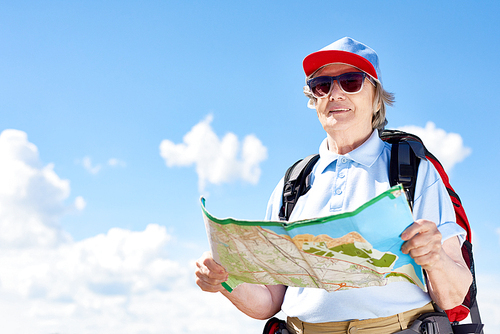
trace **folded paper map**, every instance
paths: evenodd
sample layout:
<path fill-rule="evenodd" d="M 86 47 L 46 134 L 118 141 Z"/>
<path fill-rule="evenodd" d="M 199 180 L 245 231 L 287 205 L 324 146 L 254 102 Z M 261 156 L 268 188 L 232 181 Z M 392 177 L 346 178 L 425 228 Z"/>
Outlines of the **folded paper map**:
<path fill-rule="evenodd" d="M 369 201 L 354 211 L 323 217 L 292 222 L 270 221 L 253 221 L 237 220 L 232 218 L 220 219 L 210 215 L 205 206 L 205 198 L 200 200 L 208 238 L 214 260 L 225 268 L 230 277 L 223 285 L 229 292 L 243 282 L 258 284 L 274 285 L 281 284 L 289 286 L 320 288 L 331 291 L 386 285 L 395 282 L 406 282 L 418 285 L 422 290 L 426 291 L 422 268 L 415 263 L 411 257 L 400 252 L 403 241 L 399 235 L 414 221 L 402 187 L 397 185 Z"/>

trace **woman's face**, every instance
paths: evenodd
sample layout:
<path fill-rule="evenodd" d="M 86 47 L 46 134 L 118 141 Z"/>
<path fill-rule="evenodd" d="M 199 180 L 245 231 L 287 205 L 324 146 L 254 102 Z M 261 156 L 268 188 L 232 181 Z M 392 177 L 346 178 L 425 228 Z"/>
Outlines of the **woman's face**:
<path fill-rule="evenodd" d="M 342 135 L 369 136 L 372 132 L 373 103 L 375 92 L 375 86 L 366 78 L 363 87 L 360 92 L 353 94 L 347 94 L 341 90 L 337 81 L 335 81 L 330 94 L 322 98 L 318 98 L 316 104 L 316 109 L 318 117 L 324 129 L 331 137 L 335 138 L 335 135 Z M 321 76 L 337 76 L 344 73 L 351 72 L 360 72 L 360 70 L 351 66 L 342 64 L 333 64 L 325 67 L 316 73 L 314 77 Z"/>

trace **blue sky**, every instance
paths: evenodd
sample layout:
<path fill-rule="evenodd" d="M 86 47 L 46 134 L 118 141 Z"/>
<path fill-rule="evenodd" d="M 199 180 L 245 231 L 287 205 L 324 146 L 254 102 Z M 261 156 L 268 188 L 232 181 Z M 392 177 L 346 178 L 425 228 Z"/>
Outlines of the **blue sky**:
<path fill-rule="evenodd" d="M 346 35 L 368 44 L 379 53 L 384 88 L 395 93 L 396 105 L 388 111 L 389 128 L 410 126 L 427 140 L 432 152 L 449 162 L 451 182 L 461 197 L 475 233 L 475 251 L 482 312 L 490 332 L 499 331 L 500 270 L 495 256 L 500 244 L 500 229 L 495 208 L 500 199 L 498 173 L 500 135 L 498 131 L 499 45 L 498 3 L 494 1 L 422 1 L 415 3 L 396 1 L 322 2 L 313 7 L 304 1 L 105 1 L 3 1 L 0 5 L 0 157 L 2 164 L 0 219 L 4 232 L 0 284 L 2 324 L 21 332 L 77 332 L 161 333 L 169 323 L 171 333 L 190 333 L 202 328 L 245 323 L 249 333 L 261 328 L 261 323 L 241 317 L 224 299 L 199 292 L 194 285 L 193 262 L 207 247 L 199 202 L 200 194 L 207 197 L 207 208 L 215 215 L 257 220 L 263 217 L 268 197 L 288 166 L 298 159 L 316 151 L 325 134 L 302 93 L 304 78 L 301 66 L 303 57 Z M 167 158 L 160 154 L 160 144 L 166 140 L 180 152 Z M 240 150 L 245 145 L 253 153 L 246 160 Z M 155 305 L 155 311 L 145 312 L 143 305 Z M 188 132 L 194 145 L 184 143 Z M 191 302 L 202 306 L 192 311 Z"/>

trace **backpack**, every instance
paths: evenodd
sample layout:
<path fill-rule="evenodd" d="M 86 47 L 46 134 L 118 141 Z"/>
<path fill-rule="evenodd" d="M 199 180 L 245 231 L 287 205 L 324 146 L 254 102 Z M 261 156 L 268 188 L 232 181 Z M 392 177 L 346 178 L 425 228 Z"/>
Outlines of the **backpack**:
<path fill-rule="evenodd" d="M 384 141 L 392 144 L 389 171 L 389 178 L 391 186 L 401 183 L 405 191 L 411 208 L 413 203 L 419 161 L 423 159 L 430 161 L 434 166 L 443 180 L 454 207 L 457 223 L 467 232 L 466 239 L 462 247 L 462 254 L 473 276 L 473 282 L 465 299 L 461 305 L 445 311 L 450 321 L 456 325 L 456 332 L 469 333 L 465 327 L 470 325 L 458 325 L 458 322 L 464 320 L 470 314 L 473 322 L 477 329 L 470 329 L 474 334 L 479 326 L 477 333 L 482 333 L 482 325 L 476 300 L 477 290 L 475 276 L 475 270 L 472 252 L 472 234 L 468 220 L 459 197 L 450 184 L 448 176 L 440 162 L 427 150 L 419 137 L 402 131 L 394 130 L 385 130 L 380 133 L 380 138 Z M 280 220 L 288 220 L 293 209 L 299 198 L 310 190 L 310 174 L 315 164 L 319 158 L 319 154 L 315 154 L 298 161 L 287 170 L 284 179 L 284 185 L 282 197 L 282 204 L 279 214 Z M 457 329 L 462 326 L 462 330 Z"/>

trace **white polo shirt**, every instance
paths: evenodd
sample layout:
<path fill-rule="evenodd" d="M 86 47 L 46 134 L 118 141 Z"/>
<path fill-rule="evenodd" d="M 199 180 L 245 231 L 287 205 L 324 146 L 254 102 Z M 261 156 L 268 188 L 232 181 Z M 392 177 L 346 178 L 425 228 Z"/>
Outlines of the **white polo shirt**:
<path fill-rule="evenodd" d="M 300 197 L 290 217 L 290 221 L 325 216 L 354 210 L 369 200 L 390 188 L 389 177 L 389 165 L 392 145 L 382 141 L 375 130 L 367 141 L 356 149 L 344 155 L 338 155 L 328 150 L 326 138 L 319 148 L 320 158 L 313 169 L 311 178 L 312 186 L 308 193 Z M 287 316 L 296 317 L 305 322 L 313 323 L 384 317 L 421 307 L 431 301 L 429 295 L 413 284 L 405 282 L 396 282 L 383 286 L 328 292 L 324 289 L 288 287 L 285 296 L 282 309 Z M 419 164 L 413 211 L 414 220 L 425 219 L 435 222 L 444 240 L 458 235 L 461 241 L 465 240 L 465 232 L 455 221 L 455 212 L 447 191 L 438 173 L 430 162 L 423 160 Z M 267 220 L 279 220 L 283 182 L 283 178 L 273 192 L 269 201 L 266 216 Z"/>

